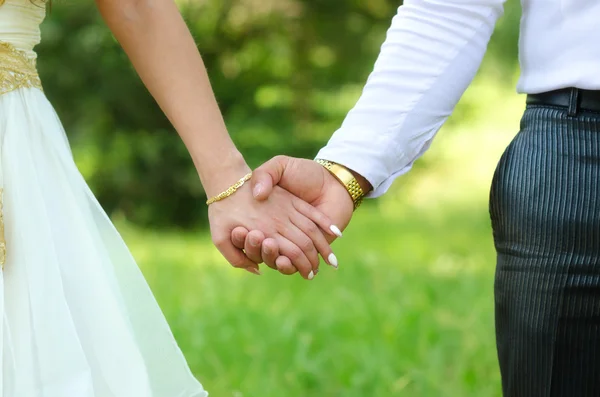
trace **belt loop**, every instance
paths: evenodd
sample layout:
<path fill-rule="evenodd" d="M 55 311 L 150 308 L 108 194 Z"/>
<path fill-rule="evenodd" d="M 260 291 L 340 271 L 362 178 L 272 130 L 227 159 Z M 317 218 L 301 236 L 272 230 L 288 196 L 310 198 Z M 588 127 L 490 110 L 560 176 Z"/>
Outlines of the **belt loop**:
<path fill-rule="evenodd" d="M 569 104 L 568 112 L 568 116 L 572 117 L 576 116 L 579 110 L 579 89 L 577 88 L 571 88 Z"/>

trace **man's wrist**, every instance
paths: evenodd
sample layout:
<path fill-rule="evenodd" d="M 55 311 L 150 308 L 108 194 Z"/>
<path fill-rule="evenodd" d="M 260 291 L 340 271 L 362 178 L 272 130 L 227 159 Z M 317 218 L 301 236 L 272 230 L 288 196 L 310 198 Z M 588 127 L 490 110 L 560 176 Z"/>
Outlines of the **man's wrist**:
<path fill-rule="evenodd" d="M 342 165 L 331 161 L 317 158 L 315 161 L 326 169 L 338 182 L 342 184 L 349 194 L 354 204 L 354 209 L 358 208 L 367 192 L 371 190 L 371 185 L 365 178 Z"/>
<path fill-rule="evenodd" d="M 373 187 L 369 181 L 361 175 L 354 171 L 344 166 L 349 172 L 353 174 L 361 188 L 362 188 L 363 192 L 366 196 L 369 192 L 373 190 Z"/>

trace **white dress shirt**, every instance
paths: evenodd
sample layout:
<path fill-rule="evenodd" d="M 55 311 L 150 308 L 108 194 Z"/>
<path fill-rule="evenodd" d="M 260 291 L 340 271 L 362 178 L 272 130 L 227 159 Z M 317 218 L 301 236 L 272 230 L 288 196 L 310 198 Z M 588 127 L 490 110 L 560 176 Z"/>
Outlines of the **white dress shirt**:
<path fill-rule="evenodd" d="M 365 177 L 374 187 L 371 197 L 379 196 L 386 192 L 395 178 L 409 171 L 415 161 L 428 149 L 434 136 L 449 116 L 477 72 L 497 20 L 502 15 L 504 0 L 405 0 L 393 20 L 377 61 L 360 98 L 343 123 L 317 157 L 345 165 Z M 568 87 L 587 89 L 600 89 L 600 46 L 597 41 L 600 37 L 600 0 L 522 0 L 523 14 L 521 24 L 519 47 L 521 75 L 517 88 L 520 93 L 537 93 Z"/>

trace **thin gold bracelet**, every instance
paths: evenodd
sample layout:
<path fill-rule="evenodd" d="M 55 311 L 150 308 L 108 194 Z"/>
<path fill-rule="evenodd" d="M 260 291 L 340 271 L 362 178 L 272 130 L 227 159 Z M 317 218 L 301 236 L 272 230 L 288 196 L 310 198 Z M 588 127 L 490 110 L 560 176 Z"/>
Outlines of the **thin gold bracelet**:
<path fill-rule="evenodd" d="M 240 188 L 249 180 L 250 180 L 252 176 L 252 172 L 250 172 L 233 185 L 226 190 L 219 194 L 207 200 L 206 204 L 209 205 L 222 200 L 230 196 L 236 192 Z"/>

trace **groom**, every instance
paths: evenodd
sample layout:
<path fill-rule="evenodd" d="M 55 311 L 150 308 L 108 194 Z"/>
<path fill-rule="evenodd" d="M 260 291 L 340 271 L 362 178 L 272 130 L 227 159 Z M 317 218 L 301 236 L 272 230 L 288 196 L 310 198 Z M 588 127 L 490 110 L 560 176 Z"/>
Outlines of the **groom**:
<path fill-rule="evenodd" d="M 558 2 L 524 0 L 520 48 L 522 73 L 518 89 L 529 95 L 520 133 L 503 156 L 493 182 L 490 200 L 494 240 L 498 254 L 494 290 L 497 344 L 503 393 L 507 397 L 600 397 L 600 246 L 597 233 L 600 214 L 598 187 L 598 141 L 600 98 L 598 71 L 600 55 L 592 41 L 600 32 L 596 21 L 600 13 L 598 1 L 586 0 L 570 7 Z M 393 22 L 374 69 L 358 102 L 315 161 L 278 156 L 255 171 L 252 183 L 255 198 L 264 200 L 276 184 L 317 207 L 341 227 L 345 227 L 363 196 L 375 197 L 384 193 L 396 177 L 408 171 L 416 159 L 425 152 L 476 73 L 497 19 L 501 15 L 503 0 L 465 0 L 437 1 L 405 0 Z M 280 258 L 277 244 L 260 233 L 239 228 L 232 231 L 232 242 L 256 262 L 264 261 L 284 273 L 294 273 L 294 258 Z M 572 56 L 558 57 L 566 51 Z"/>

